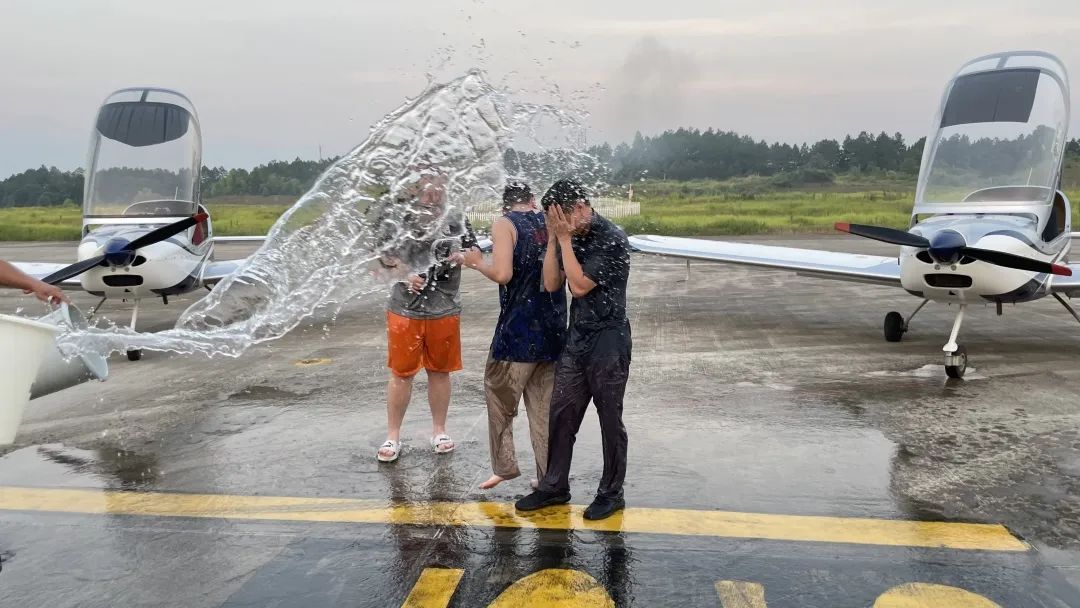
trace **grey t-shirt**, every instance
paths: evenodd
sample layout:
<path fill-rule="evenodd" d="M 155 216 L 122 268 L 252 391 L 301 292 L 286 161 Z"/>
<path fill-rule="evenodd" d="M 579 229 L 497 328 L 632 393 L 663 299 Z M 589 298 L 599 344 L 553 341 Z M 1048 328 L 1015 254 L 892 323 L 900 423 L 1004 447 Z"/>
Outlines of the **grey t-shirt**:
<path fill-rule="evenodd" d="M 393 285 L 386 309 L 398 315 L 414 319 L 436 319 L 461 314 L 460 286 L 461 265 L 438 262 L 424 273 L 426 280 L 424 287 L 419 293 L 410 292 L 408 283 L 400 282 Z M 444 237 L 426 240 L 411 240 L 402 246 L 402 259 L 423 259 L 430 254 L 437 260 L 444 260 L 453 253 L 461 250 L 464 243 L 473 238 L 466 218 L 455 212 L 448 220 L 443 229 Z M 464 233 L 459 239 L 452 235 Z"/>

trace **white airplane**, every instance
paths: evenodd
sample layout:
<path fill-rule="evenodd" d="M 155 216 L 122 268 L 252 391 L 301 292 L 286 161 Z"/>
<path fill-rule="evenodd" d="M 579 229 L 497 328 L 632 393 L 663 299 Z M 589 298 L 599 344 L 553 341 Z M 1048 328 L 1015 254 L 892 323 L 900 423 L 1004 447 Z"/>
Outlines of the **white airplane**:
<path fill-rule="evenodd" d="M 142 298 L 161 298 L 166 305 L 169 297 L 209 287 L 234 271 L 243 260 L 214 261 L 214 243 L 225 241 L 262 241 L 265 237 L 214 237 L 209 211 L 201 204 L 200 189 L 201 157 L 201 132 L 195 108 L 188 98 L 173 90 L 141 87 L 118 90 L 107 98 L 98 112 L 92 134 L 84 190 L 82 238 L 77 250 L 77 262 L 70 265 L 36 262 L 15 264 L 19 269 L 48 283 L 80 288 L 102 298 L 94 312 L 109 298 L 135 301 L 130 324 L 134 330 Z M 130 361 L 142 358 L 139 349 L 127 352 Z"/>
<path fill-rule="evenodd" d="M 1080 316 L 1067 299 L 1080 294 L 1080 264 L 1068 264 L 1071 237 L 1071 205 L 1059 188 L 1070 113 L 1069 85 L 1065 68 L 1055 56 L 1040 52 L 1008 52 L 977 58 L 965 64 L 948 83 L 924 151 L 909 230 L 840 223 L 837 230 L 901 246 L 898 258 L 729 242 L 645 235 L 630 237 L 631 245 L 643 252 L 684 258 L 791 270 L 803 275 L 887 285 L 901 288 L 924 301 L 906 318 L 895 310 L 884 317 L 885 340 L 900 341 L 915 314 L 931 301 L 959 306 L 944 352 L 946 374 L 953 378 L 963 377 L 967 366 L 967 351 L 957 340 L 966 309 L 973 302 L 994 302 L 1000 316 L 1003 303 L 1031 302 L 1051 294 L 1080 322 Z"/>

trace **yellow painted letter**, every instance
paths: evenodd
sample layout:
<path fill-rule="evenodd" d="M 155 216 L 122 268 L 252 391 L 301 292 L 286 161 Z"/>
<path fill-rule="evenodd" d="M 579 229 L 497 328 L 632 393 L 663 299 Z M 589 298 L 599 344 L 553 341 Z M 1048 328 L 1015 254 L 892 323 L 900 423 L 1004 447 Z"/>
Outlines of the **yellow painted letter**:
<path fill-rule="evenodd" d="M 723 608 L 767 608 L 763 586 L 758 583 L 739 581 L 717 581 L 715 586 Z"/>
<path fill-rule="evenodd" d="M 924 583 L 909 583 L 892 588 L 877 598 L 873 608 L 1001 608 L 999 605 L 979 595 L 955 587 Z"/>
<path fill-rule="evenodd" d="M 458 585 L 464 570 L 441 568 L 425 568 L 401 608 L 446 608 Z"/>
<path fill-rule="evenodd" d="M 614 608 L 614 603 L 601 584 L 587 574 L 569 569 L 545 569 L 520 579 L 509 587 L 490 604 L 488 608 L 515 608 L 526 606 L 533 608 Z"/>

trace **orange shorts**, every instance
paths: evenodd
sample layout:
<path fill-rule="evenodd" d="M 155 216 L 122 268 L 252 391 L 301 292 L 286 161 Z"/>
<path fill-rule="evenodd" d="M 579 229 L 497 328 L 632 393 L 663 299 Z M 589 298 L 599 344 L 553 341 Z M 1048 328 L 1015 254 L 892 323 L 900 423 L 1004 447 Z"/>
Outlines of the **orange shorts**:
<path fill-rule="evenodd" d="M 387 311 L 388 345 L 388 366 L 394 375 L 403 378 L 412 377 L 422 369 L 434 372 L 454 372 L 462 369 L 460 338 L 460 317 L 456 315 L 437 319 L 412 319 Z"/>

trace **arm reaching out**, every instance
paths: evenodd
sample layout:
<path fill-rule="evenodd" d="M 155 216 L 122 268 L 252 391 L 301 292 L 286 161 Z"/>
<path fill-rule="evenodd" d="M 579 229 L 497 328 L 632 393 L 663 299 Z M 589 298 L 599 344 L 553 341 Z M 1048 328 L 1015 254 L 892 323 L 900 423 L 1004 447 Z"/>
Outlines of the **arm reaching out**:
<path fill-rule="evenodd" d="M 22 289 L 27 294 L 31 293 L 40 300 L 44 302 L 69 302 L 69 300 L 59 287 L 45 283 L 24 273 L 5 261 L 0 261 L 0 286 Z"/>
<path fill-rule="evenodd" d="M 490 261 L 485 261 L 482 254 L 478 248 L 474 247 L 465 252 L 465 265 L 476 270 L 492 281 L 502 285 L 507 284 L 513 276 L 513 253 L 516 243 L 517 232 L 511 221 L 501 217 L 496 219 L 492 227 L 493 254 Z"/>

